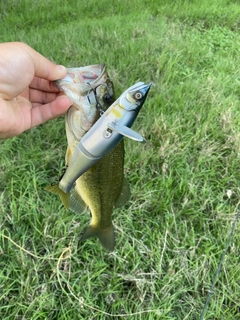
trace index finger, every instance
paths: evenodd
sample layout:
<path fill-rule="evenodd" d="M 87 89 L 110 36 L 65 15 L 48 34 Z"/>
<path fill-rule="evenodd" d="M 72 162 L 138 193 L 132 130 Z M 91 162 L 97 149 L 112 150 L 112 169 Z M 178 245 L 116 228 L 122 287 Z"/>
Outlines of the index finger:
<path fill-rule="evenodd" d="M 41 78 L 35 77 L 34 78 L 31 83 L 29 87 L 33 89 L 36 89 L 41 91 L 52 92 L 57 93 L 61 91 L 56 87 L 52 81 L 49 81 Z"/>

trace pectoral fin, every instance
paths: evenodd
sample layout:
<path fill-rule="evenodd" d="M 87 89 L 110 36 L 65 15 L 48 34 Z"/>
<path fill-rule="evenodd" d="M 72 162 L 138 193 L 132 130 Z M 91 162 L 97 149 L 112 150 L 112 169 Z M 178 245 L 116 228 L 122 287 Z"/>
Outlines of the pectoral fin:
<path fill-rule="evenodd" d="M 120 124 L 112 122 L 108 124 L 108 128 L 119 133 L 120 134 L 131 139 L 135 141 L 144 142 L 146 141 L 141 135 L 130 128 L 126 126 L 118 125 Z"/>

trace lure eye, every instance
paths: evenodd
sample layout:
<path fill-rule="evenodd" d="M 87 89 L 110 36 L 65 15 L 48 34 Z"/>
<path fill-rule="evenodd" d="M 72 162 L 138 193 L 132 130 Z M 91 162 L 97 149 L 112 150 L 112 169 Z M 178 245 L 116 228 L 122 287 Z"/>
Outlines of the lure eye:
<path fill-rule="evenodd" d="M 141 92 L 136 92 L 134 96 L 135 99 L 138 100 L 142 99 L 143 95 Z"/>

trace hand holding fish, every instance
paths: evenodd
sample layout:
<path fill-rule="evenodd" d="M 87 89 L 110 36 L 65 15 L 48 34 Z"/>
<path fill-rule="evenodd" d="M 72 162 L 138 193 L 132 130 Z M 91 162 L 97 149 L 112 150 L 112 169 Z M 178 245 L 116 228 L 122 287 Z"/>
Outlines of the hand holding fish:
<path fill-rule="evenodd" d="M 52 80 L 61 79 L 67 74 L 66 68 L 62 66 L 58 66 L 24 43 L 16 42 L 10 43 L 4 43 L 0 44 L 0 139 L 3 139 L 15 136 L 33 127 L 64 114 L 71 105 L 70 99 L 62 93 L 53 85 Z"/>

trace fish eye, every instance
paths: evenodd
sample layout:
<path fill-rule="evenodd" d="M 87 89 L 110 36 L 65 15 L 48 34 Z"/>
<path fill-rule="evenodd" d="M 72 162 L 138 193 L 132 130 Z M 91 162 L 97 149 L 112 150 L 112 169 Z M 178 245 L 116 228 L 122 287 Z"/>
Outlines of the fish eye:
<path fill-rule="evenodd" d="M 112 96 L 108 93 L 106 93 L 103 97 L 104 102 L 109 103 L 112 101 Z"/>
<path fill-rule="evenodd" d="M 142 99 L 143 95 L 143 94 L 139 91 L 135 93 L 134 96 L 135 99 L 138 100 Z"/>

